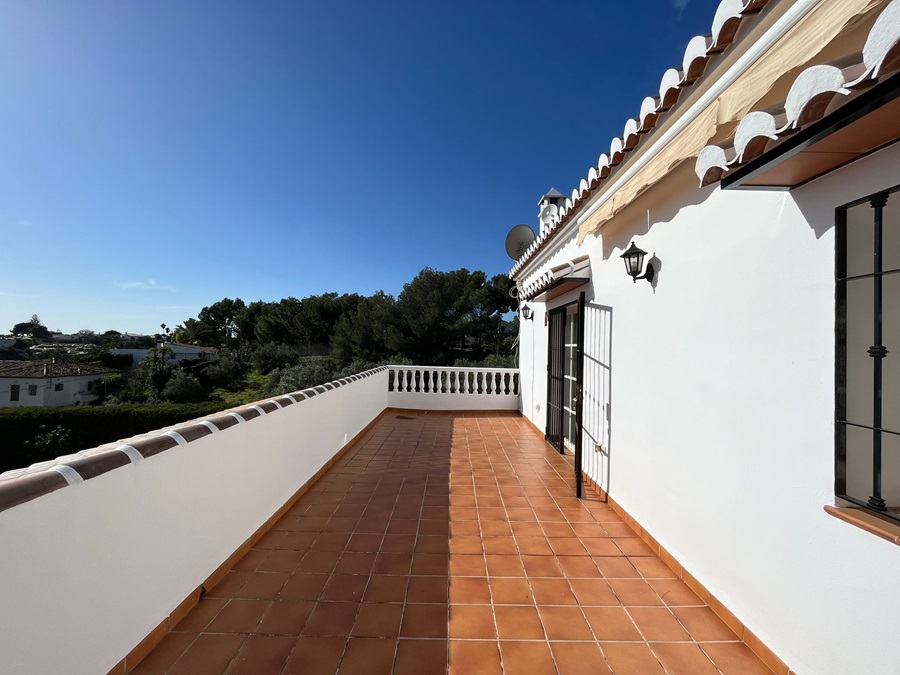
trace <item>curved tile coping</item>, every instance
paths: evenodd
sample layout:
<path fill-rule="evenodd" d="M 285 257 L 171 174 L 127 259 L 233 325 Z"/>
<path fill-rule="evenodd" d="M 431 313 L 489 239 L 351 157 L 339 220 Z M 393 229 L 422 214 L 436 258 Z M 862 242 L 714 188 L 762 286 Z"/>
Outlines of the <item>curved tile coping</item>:
<path fill-rule="evenodd" d="M 317 387 L 257 402 L 207 417 L 128 439 L 113 448 L 95 448 L 76 455 L 34 465 L 43 468 L 0 479 L 0 512 L 32 500 L 70 485 L 86 481 L 123 466 L 129 465 L 212 434 L 214 428 L 220 432 L 245 422 L 274 413 L 283 408 L 386 370 L 388 366 L 380 367 Z"/>

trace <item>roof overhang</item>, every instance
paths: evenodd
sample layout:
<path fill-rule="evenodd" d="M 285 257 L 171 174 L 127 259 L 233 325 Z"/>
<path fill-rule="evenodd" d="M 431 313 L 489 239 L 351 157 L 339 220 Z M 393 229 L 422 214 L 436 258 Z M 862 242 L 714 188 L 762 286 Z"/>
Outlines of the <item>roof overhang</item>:
<path fill-rule="evenodd" d="M 586 284 L 590 281 L 590 277 L 566 277 L 550 283 L 547 287 L 530 297 L 526 297 L 527 300 L 538 302 L 546 302 Z"/>
<path fill-rule="evenodd" d="M 720 184 L 723 189 L 790 190 L 890 145 L 900 139 L 900 73 L 864 92 L 822 119 L 790 136 L 766 152 L 723 177 Z"/>

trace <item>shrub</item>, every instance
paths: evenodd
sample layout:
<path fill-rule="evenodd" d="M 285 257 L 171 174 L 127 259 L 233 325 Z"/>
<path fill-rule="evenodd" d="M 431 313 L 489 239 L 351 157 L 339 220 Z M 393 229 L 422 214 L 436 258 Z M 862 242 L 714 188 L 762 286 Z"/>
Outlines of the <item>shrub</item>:
<path fill-rule="evenodd" d="M 283 369 L 297 364 L 300 358 L 296 351 L 290 347 L 283 344 L 267 343 L 256 349 L 251 358 L 252 363 L 258 372 L 265 375 L 270 373 L 276 369 Z"/>
<path fill-rule="evenodd" d="M 176 370 L 163 388 L 160 395 L 162 399 L 176 403 L 187 403 L 202 400 L 206 395 L 204 390 L 197 378 L 189 374 L 183 370 Z"/>
<path fill-rule="evenodd" d="M 272 373 L 270 380 L 270 395 L 274 396 L 297 391 L 326 383 L 335 379 L 333 364 L 330 359 L 315 358 L 282 370 L 277 370 Z"/>
<path fill-rule="evenodd" d="M 55 458 L 61 454 L 94 447 L 214 413 L 224 408 L 221 402 L 183 404 L 92 406 L 45 408 L 9 408 L 0 410 L 0 472 Z M 66 439 L 60 427 L 71 435 Z"/>

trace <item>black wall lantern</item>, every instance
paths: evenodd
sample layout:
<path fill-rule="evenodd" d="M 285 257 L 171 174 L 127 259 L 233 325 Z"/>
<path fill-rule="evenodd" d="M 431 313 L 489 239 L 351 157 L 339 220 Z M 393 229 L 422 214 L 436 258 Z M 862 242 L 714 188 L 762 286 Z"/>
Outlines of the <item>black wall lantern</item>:
<path fill-rule="evenodd" d="M 525 320 L 531 320 L 533 315 L 533 309 L 523 304 L 520 311 L 522 316 Z"/>
<path fill-rule="evenodd" d="M 632 277 L 635 284 L 638 279 L 645 279 L 652 283 L 655 274 L 655 270 L 650 262 L 647 262 L 646 271 L 642 276 L 641 273 L 646 252 L 637 247 L 633 241 L 630 247 L 620 256 L 624 261 L 627 273 Z"/>

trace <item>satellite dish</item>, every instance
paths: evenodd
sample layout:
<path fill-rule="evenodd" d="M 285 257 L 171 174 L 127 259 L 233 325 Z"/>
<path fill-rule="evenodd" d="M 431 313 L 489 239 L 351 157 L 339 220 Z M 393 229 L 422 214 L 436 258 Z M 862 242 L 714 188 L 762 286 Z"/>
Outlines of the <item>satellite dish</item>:
<path fill-rule="evenodd" d="M 519 260 L 529 246 L 535 239 L 535 233 L 527 224 L 520 224 L 513 227 L 509 232 L 507 236 L 505 245 L 507 254 L 514 260 Z"/>

